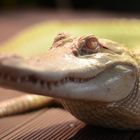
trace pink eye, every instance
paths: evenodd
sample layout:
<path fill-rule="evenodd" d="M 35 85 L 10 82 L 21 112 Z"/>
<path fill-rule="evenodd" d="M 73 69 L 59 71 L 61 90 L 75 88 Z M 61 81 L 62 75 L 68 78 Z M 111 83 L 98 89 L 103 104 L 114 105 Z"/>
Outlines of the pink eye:
<path fill-rule="evenodd" d="M 99 46 L 98 42 L 90 40 L 87 40 L 85 48 L 86 47 L 89 49 L 93 49 L 93 50 L 97 48 Z"/>
<path fill-rule="evenodd" d="M 97 39 L 98 38 L 96 38 L 93 36 L 89 36 L 85 38 L 85 43 L 86 41 L 85 47 L 89 48 L 87 49 L 92 49 L 93 50 L 99 47 L 99 43 Z"/>
<path fill-rule="evenodd" d="M 89 36 L 84 40 L 86 41 L 85 44 L 85 48 L 89 49 L 93 51 L 95 51 L 99 50 L 101 46 L 100 45 L 97 39 L 98 38 L 96 38 L 93 36 Z"/>
<path fill-rule="evenodd" d="M 86 41 L 85 48 L 90 49 L 94 52 L 95 51 L 97 51 L 101 49 L 101 48 L 108 49 L 108 48 L 99 43 L 98 39 L 93 36 L 90 36 L 86 38 L 85 41 Z"/>
<path fill-rule="evenodd" d="M 99 52 L 101 47 L 102 47 L 99 43 L 98 39 L 94 36 L 92 34 L 91 36 L 87 36 L 87 37 L 80 38 L 79 43 L 80 41 L 79 48 L 79 54 L 83 55 L 87 55 Z"/>

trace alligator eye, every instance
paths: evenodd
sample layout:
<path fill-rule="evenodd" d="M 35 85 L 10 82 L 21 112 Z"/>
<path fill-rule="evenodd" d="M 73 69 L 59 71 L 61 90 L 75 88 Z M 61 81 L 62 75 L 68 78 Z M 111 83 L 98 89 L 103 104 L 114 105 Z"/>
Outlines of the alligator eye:
<path fill-rule="evenodd" d="M 99 45 L 98 42 L 94 41 L 91 41 L 90 45 L 87 47 L 90 49 L 94 49 L 98 48 Z"/>
<path fill-rule="evenodd" d="M 84 40 L 80 42 L 82 42 L 81 45 L 82 43 L 80 50 L 80 54 L 82 55 L 91 54 L 99 52 L 101 47 L 99 43 L 97 38 L 94 36 L 88 36 L 82 39 Z"/>
<path fill-rule="evenodd" d="M 89 36 L 85 38 L 85 47 L 87 47 L 89 49 L 95 50 L 99 47 L 99 43 L 97 39 L 98 38 L 96 38 L 93 36 Z"/>

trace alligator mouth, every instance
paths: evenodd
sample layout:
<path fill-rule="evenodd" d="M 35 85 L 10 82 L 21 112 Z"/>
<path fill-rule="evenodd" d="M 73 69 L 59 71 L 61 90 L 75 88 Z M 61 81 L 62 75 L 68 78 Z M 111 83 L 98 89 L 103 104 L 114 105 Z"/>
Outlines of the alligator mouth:
<path fill-rule="evenodd" d="M 24 72 L 18 71 L 16 73 L 11 69 L 5 70 L 7 69 L 2 69 L 2 71 L 0 74 L 0 85 L 7 88 L 14 89 L 34 94 L 49 96 L 59 98 L 75 99 L 82 100 L 103 101 L 108 102 L 117 101 L 124 98 L 128 96 L 134 86 L 136 80 L 136 76 L 135 71 L 132 66 L 124 66 L 118 65 L 120 66 L 114 66 L 110 65 L 110 67 L 108 67 L 103 70 L 93 74 L 89 77 L 80 78 L 78 77 L 74 77 L 71 75 L 66 75 L 64 74 L 61 78 L 57 76 L 57 79 L 53 79 L 54 74 L 53 76 L 52 74 L 52 80 L 50 79 L 50 75 L 43 76 L 43 75 L 36 72 L 29 71 L 25 73 L 25 70 Z"/>
<path fill-rule="evenodd" d="M 34 94 L 54 97 L 57 98 L 75 99 L 80 100 L 100 101 L 111 102 L 120 100 L 128 96 L 134 86 L 136 80 L 137 74 L 137 70 L 134 61 L 130 59 L 128 62 L 129 56 L 124 59 L 118 55 L 114 55 L 105 53 L 101 53 L 98 55 L 94 55 L 90 58 L 85 58 L 87 59 L 81 58 L 73 59 L 73 57 L 69 59 L 65 56 L 64 59 L 56 60 L 56 62 L 53 66 L 53 63 L 48 64 L 47 59 L 44 64 L 40 59 L 40 63 L 37 61 L 31 63 L 31 65 L 29 61 L 28 63 L 24 60 L 13 58 L 9 59 L 2 59 L 0 65 L 0 86 L 5 88 L 12 89 Z M 55 64 L 61 61 L 61 63 Z M 40 64 L 35 66 L 34 64 Z M 76 67 L 71 67 L 74 65 Z M 64 68 L 60 68 L 63 66 Z"/>
<path fill-rule="evenodd" d="M 40 78 L 32 74 L 33 75 L 20 76 L 16 77 L 18 76 L 7 74 L 9 73 L 0 73 L 0 81 L 3 83 L 14 83 L 12 84 L 16 83 L 17 84 L 28 83 L 36 86 L 37 85 L 38 85 L 43 88 L 43 87 L 47 87 L 50 91 L 54 86 L 57 86 L 72 82 L 73 83 L 80 83 L 78 84 L 82 83 L 87 82 L 94 78 L 95 77 L 82 78 L 66 77 L 61 79 L 57 81 L 48 81 Z"/>

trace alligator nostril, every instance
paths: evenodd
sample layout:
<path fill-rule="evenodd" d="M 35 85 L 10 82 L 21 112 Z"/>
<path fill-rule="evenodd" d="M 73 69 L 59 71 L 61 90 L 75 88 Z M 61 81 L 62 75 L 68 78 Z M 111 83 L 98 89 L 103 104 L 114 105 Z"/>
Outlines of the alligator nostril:
<path fill-rule="evenodd" d="M 61 40 L 65 39 L 70 36 L 68 33 L 67 33 L 61 32 L 63 33 L 60 33 L 55 37 L 54 42 L 55 43 Z"/>

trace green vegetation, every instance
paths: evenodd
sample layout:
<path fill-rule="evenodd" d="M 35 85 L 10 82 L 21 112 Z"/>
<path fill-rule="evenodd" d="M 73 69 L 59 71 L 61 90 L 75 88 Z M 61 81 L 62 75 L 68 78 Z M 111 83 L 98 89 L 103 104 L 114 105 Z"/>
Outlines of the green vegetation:
<path fill-rule="evenodd" d="M 35 25 L 23 31 L 13 38 L 8 41 L 2 45 L 4 47 L 1 47 L 0 52 L 14 52 L 19 54 L 28 56 L 33 55 L 39 54 L 40 53 L 44 53 L 50 47 L 54 37 L 55 37 L 57 33 L 62 32 L 67 32 L 72 34 L 76 36 L 77 35 L 82 35 L 93 34 L 102 38 L 105 38 L 113 40 L 121 43 L 130 48 L 134 47 L 136 48 L 140 47 L 140 21 L 136 20 L 101 20 L 99 21 L 95 21 L 89 22 L 85 21 L 81 22 L 67 22 L 69 21 L 61 22 L 46 22 Z"/>

